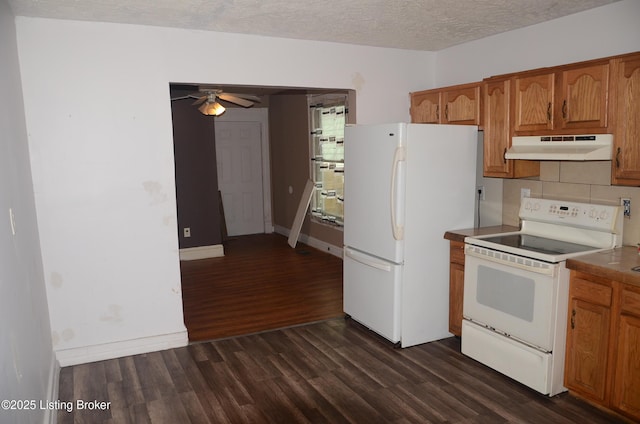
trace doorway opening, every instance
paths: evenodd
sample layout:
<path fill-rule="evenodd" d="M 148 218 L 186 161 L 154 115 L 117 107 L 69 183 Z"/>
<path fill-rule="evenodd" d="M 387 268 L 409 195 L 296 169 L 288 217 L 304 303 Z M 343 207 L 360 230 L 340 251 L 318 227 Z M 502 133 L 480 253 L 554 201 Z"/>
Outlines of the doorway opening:
<path fill-rule="evenodd" d="M 259 297 L 259 292 L 246 281 L 262 281 L 263 285 L 276 284 L 267 279 L 268 264 L 257 262 L 258 257 L 266 257 L 281 270 L 289 260 L 285 254 L 293 252 L 298 260 L 312 262 L 322 256 L 327 269 L 333 269 L 332 277 L 322 280 L 332 294 L 301 293 L 295 303 L 307 307 L 273 308 L 280 323 L 302 323 L 309 319 L 325 319 L 312 312 L 321 310 L 316 301 L 324 299 L 325 308 L 334 308 L 330 315 L 336 316 L 335 308 L 342 310 L 342 264 L 335 252 L 342 248 L 342 231 L 305 219 L 302 242 L 298 249 L 278 250 L 278 240 L 286 241 L 304 185 L 310 176 L 309 113 L 307 98 L 312 93 L 347 92 L 355 106 L 355 91 L 348 90 L 278 87 L 231 86 L 215 86 L 228 93 L 245 93 L 259 97 L 260 101 L 248 109 L 225 103 L 226 112 L 219 116 L 204 116 L 190 98 L 172 101 L 178 218 L 178 233 L 181 252 L 193 249 L 204 252 L 199 261 L 181 261 L 185 324 L 194 313 L 202 315 L 189 301 L 188 273 L 203 266 L 197 273 L 209 275 L 210 281 L 205 286 L 213 289 L 213 284 L 224 279 L 221 273 L 235 281 L 237 289 L 244 284 L 246 292 Z M 313 280 L 306 270 L 310 267 L 297 264 L 289 267 L 298 277 L 289 276 L 284 279 L 299 286 L 287 288 L 290 293 Z M 195 289 L 198 299 L 207 304 L 204 309 L 222 308 L 214 303 L 221 299 L 223 290 L 218 287 L 214 290 Z M 198 91 L 202 84 L 170 84 L 171 98 L 177 98 Z M 258 310 L 240 296 L 230 296 L 239 300 L 237 304 L 229 307 L 238 309 L 251 322 Z M 188 325 L 190 340 L 226 336 L 212 333 L 202 336 L 202 331 Z M 228 324 L 233 320 L 240 329 L 244 326 L 233 313 L 226 316 L 206 319 Z M 224 264 L 243 256 L 246 262 L 230 271 Z M 254 275 L 240 283 L 245 277 L 235 273 L 250 270 Z M 263 252 L 251 250 L 251 243 L 267 247 Z M 271 240 L 263 243 L 260 236 Z M 314 275 L 322 275 L 321 271 L 314 271 Z M 208 326 L 200 322 L 200 329 Z"/>

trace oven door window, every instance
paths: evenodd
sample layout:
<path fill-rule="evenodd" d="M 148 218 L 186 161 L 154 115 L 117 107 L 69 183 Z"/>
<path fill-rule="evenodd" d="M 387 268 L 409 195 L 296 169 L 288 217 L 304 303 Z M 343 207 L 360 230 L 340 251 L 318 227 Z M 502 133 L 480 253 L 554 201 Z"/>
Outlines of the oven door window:
<path fill-rule="evenodd" d="M 544 273 L 537 272 L 522 264 L 514 265 L 512 260 L 501 261 L 494 258 L 490 260 L 467 254 L 465 260 L 463 314 L 465 318 L 525 342 L 544 351 L 551 351 L 556 310 L 556 290 L 558 283 L 558 272 Z"/>
<path fill-rule="evenodd" d="M 533 322 L 534 314 L 535 290 L 535 280 L 528 276 L 522 276 L 491 267 L 480 265 L 477 270 L 478 274 L 478 280 L 476 298 L 477 302 L 488 307 L 529 322 Z"/>

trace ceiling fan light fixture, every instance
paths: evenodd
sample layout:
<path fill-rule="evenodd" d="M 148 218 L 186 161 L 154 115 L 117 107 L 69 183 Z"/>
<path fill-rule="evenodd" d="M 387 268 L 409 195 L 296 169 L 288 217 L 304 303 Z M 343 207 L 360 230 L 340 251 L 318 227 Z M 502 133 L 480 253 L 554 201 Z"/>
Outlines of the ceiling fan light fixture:
<path fill-rule="evenodd" d="M 205 115 L 212 116 L 218 116 L 225 112 L 226 109 L 219 103 L 216 101 L 212 102 L 206 101 L 203 105 L 199 107 L 200 112 Z"/>

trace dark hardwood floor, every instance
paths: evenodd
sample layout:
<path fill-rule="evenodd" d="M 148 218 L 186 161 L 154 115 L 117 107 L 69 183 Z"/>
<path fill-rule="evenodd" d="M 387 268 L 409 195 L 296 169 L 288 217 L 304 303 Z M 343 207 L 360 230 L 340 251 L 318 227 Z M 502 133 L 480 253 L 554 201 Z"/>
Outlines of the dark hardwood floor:
<path fill-rule="evenodd" d="M 137 423 L 171 424 L 182 423 L 504 423 L 594 424 L 619 422 L 613 417 L 565 393 L 551 398 L 543 396 L 462 355 L 458 338 L 452 338 L 399 350 L 353 321 L 338 318 L 300 326 L 209 342 L 193 343 L 186 347 L 63 368 L 61 372 L 59 401 L 76 403 L 78 399 L 112 402 L 105 411 L 86 410 L 58 411 L 58 423 Z"/>
<path fill-rule="evenodd" d="M 225 258 L 182 263 L 185 318 L 191 340 L 208 339 L 185 347 L 63 368 L 60 375 L 59 400 L 73 407 L 57 411 L 58 423 L 152 424 L 213 423 L 541 423 L 605 423 L 620 422 L 613 417 L 565 393 L 551 398 L 543 396 L 461 354 L 459 338 L 450 338 L 401 350 L 355 322 L 342 317 L 342 263 L 338 258 L 301 245 L 295 251 L 289 248 L 283 236 L 238 237 L 227 244 Z M 77 409 L 78 400 L 110 402 L 106 410 Z"/>
<path fill-rule="evenodd" d="M 185 323 L 191 341 L 211 340 L 225 337 L 247 334 L 342 316 L 342 259 L 299 243 L 294 250 L 288 245 L 286 237 L 276 234 L 257 234 L 232 238 L 225 245 L 225 257 L 193 261 L 182 261 L 181 267 L 183 304 Z"/>

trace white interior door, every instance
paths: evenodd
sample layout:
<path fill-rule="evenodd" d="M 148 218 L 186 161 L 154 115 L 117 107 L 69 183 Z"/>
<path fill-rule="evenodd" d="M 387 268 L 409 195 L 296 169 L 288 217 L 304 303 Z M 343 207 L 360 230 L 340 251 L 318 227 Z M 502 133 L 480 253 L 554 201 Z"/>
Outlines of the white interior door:
<path fill-rule="evenodd" d="M 261 139 L 261 126 L 259 122 L 232 122 L 217 121 L 215 127 L 218 185 L 222 195 L 227 231 L 229 236 L 261 233 L 265 232 L 264 221 Z"/>

